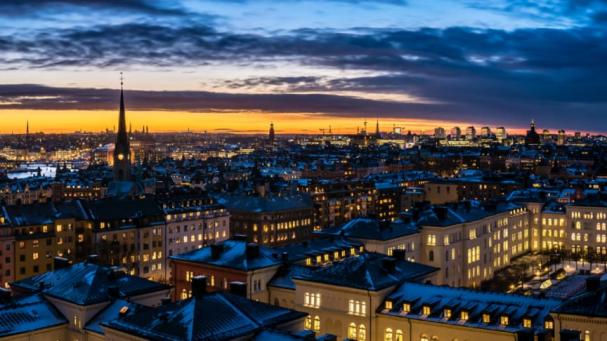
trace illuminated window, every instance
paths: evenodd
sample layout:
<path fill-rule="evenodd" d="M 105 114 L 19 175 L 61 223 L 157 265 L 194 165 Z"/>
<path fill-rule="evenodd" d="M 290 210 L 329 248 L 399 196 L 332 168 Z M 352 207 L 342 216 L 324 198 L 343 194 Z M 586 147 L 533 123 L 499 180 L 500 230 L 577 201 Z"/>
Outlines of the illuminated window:
<path fill-rule="evenodd" d="M 311 316 L 307 316 L 305 322 L 305 329 L 312 329 L 312 320 Z"/>
<path fill-rule="evenodd" d="M 319 316 L 315 316 L 314 319 L 314 324 L 313 329 L 316 331 L 320 331 L 320 320 Z"/>
<path fill-rule="evenodd" d="M 385 309 L 390 310 L 393 308 L 393 304 L 392 301 L 386 301 L 385 304 Z"/>
<path fill-rule="evenodd" d="M 397 329 L 396 332 L 395 336 L 395 340 L 393 341 L 403 341 L 404 337 L 403 339 L 403 331 L 399 329 Z"/>
<path fill-rule="evenodd" d="M 469 319 L 469 315 L 467 311 L 461 311 L 460 315 L 460 319 L 463 321 L 467 321 Z"/>
<path fill-rule="evenodd" d="M 404 313 L 409 313 L 411 310 L 411 305 L 408 303 L 404 303 L 402 309 Z"/>
<path fill-rule="evenodd" d="M 391 328 L 387 328 L 385 331 L 384 336 L 384 341 L 394 341 L 393 338 L 393 330 Z"/>
<path fill-rule="evenodd" d="M 358 341 L 362 341 L 366 340 L 366 329 L 365 325 L 361 324 L 360 326 L 359 324 L 358 337 Z"/>
<path fill-rule="evenodd" d="M 348 338 L 353 340 L 356 339 L 357 335 L 357 331 L 356 324 L 351 322 L 348 328 Z"/>
<path fill-rule="evenodd" d="M 483 313 L 482 318 L 483 323 L 487 324 L 491 322 L 490 315 L 488 314 L 484 314 Z"/>
<path fill-rule="evenodd" d="M 526 328 L 530 328 L 532 327 L 532 323 L 531 319 L 526 318 L 524 319 L 523 320 L 523 327 Z"/>
<path fill-rule="evenodd" d="M 447 308 L 445 309 L 444 310 L 444 318 L 446 319 L 450 319 L 452 315 L 452 313 L 451 309 Z"/>
<path fill-rule="evenodd" d="M 431 313 L 431 308 L 428 306 L 423 306 L 422 311 L 422 315 L 424 315 L 429 316 Z"/>
<path fill-rule="evenodd" d="M 507 326 L 509 323 L 509 317 L 507 316 L 501 316 L 500 319 L 500 325 L 505 326 Z"/>
<path fill-rule="evenodd" d="M 39 258 L 39 254 L 36 252 L 34 252 L 32 256 L 33 258 L 33 260 L 38 260 Z"/>
<path fill-rule="evenodd" d="M 544 328 L 547 329 L 552 329 L 554 328 L 554 324 L 552 320 L 546 320 L 544 324 Z"/>

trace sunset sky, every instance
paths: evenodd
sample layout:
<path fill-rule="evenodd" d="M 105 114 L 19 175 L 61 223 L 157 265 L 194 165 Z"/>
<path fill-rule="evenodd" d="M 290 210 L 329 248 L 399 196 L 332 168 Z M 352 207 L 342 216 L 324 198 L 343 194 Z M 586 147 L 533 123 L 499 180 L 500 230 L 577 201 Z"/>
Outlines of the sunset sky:
<path fill-rule="evenodd" d="M 331 126 L 334 132 L 353 132 L 367 120 L 372 127 L 378 118 L 383 131 L 398 125 L 413 131 L 428 131 L 439 125 L 448 129 L 455 125 L 485 125 L 524 129 L 533 117 L 540 128 L 576 130 L 604 133 L 607 129 L 607 0 L 293 0 L 154 1 L 132 0 L 41 0 L 35 1 L 1 0 L 0 11 L 0 132 L 22 132 L 28 119 L 33 131 L 58 132 L 111 129 L 117 122 L 119 73 L 124 71 L 127 118 L 136 130 L 146 123 L 154 131 L 262 132 L 274 121 L 279 132 L 316 133 Z"/>

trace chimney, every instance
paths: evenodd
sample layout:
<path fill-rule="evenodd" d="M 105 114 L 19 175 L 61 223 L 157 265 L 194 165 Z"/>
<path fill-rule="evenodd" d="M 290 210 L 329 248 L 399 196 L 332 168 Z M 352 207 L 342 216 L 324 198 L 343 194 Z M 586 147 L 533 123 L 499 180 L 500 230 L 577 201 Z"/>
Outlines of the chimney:
<path fill-rule="evenodd" d="M 230 293 L 238 296 L 245 297 L 247 296 L 247 288 L 246 283 L 238 281 L 233 281 L 229 283 L 229 287 Z"/>
<path fill-rule="evenodd" d="M 212 244 L 211 247 L 211 255 L 213 259 L 219 259 L 220 256 L 223 250 L 223 244 Z"/>
<path fill-rule="evenodd" d="M 382 259 L 382 266 L 387 272 L 391 273 L 395 271 L 396 265 L 396 259 L 389 257 L 387 257 Z"/>
<path fill-rule="evenodd" d="M 599 289 L 600 287 L 600 277 L 596 276 L 591 276 L 593 277 L 588 277 L 586 280 L 586 290 L 589 291 L 595 291 Z"/>
<path fill-rule="evenodd" d="M 191 286 L 192 296 L 195 297 L 200 297 L 206 293 L 207 291 L 207 277 L 203 275 L 197 275 L 199 276 L 194 276 L 191 281 Z"/>
<path fill-rule="evenodd" d="M 434 213 L 435 213 L 439 220 L 443 220 L 447 218 L 448 212 L 448 208 L 443 206 L 435 206 L 434 209 Z"/>
<path fill-rule="evenodd" d="M 57 270 L 65 268 L 69 266 L 69 262 L 67 258 L 59 257 L 54 257 L 54 270 Z"/>
<path fill-rule="evenodd" d="M 92 264 L 98 264 L 99 256 L 96 254 L 90 254 L 92 255 L 88 255 L 86 262 Z"/>
<path fill-rule="evenodd" d="M 115 298 L 119 298 L 120 296 L 120 291 L 117 285 L 109 285 L 107 289 L 107 293 L 110 297 Z"/>
<path fill-rule="evenodd" d="M 392 253 L 392 257 L 398 260 L 406 260 L 406 250 L 402 249 L 393 249 Z"/>
<path fill-rule="evenodd" d="M 246 258 L 249 259 L 253 259 L 258 257 L 260 253 L 260 248 L 258 244 L 254 243 L 248 243 L 246 246 Z"/>

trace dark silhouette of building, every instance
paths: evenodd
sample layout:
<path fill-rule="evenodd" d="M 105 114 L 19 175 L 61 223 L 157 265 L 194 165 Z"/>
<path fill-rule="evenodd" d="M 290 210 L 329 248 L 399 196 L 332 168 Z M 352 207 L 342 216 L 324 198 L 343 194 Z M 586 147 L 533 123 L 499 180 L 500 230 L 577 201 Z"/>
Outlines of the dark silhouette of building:
<path fill-rule="evenodd" d="M 126 127 L 125 109 L 122 85 L 122 79 L 121 82 L 120 102 L 119 117 L 119 124 L 113 156 L 114 181 L 125 181 L 130 180 L 131 170 L 131 160 L 130 145 Z"/>
<path fill-rule="evenodd" d="M 532 120 L 530 126 L 530 130 L 528 130 L 525 139 L 525 144 L 528 145 L 539 145 L 540 143 L 540 137 L 538 133 L 536 132 L 535 127 L 535 122 L 536 121 Z"/>
<path fill-rule="evenodd" d="M 274 143 L 275 141 L 275 132 L 273 123 L 270 124 L 269 135 L 269 141 L 270 143 Z"/>

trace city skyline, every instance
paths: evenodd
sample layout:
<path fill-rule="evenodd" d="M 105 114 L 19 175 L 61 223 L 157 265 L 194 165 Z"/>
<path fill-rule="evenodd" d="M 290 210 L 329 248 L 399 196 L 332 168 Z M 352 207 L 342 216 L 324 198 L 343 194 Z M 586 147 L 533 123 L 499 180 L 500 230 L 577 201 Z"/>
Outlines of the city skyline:
<path fill-rule="evenodd" d="M 70 132 L 78 129 L 97 131 L 113 127 L 118 71 L 126 72 L 127 103 L 134 127 L 151 120 L 152 131 L 206 131 L 265 132 L 270 122 L 279 122 L 278 133 L 316 133 L 333 121 L 335 131 L 354 132 L 364 119 L 403 125 L 412 131 L 431 130 L 437 126 L 502 126 L 523 131 L 533 117 L 543 128 L 600 133 L 606 129 L 604 117 L 607 105 L 601 93 L 606 78 L 603 62 L 607 56 L 604 22 L 606 7 L 603 1 L 483 2 L 469 0 L 455 1 L 289 1 L 279 4 L 268 1 L 202 1 L 100 1 L 86 2 L 56 0 L 38 2 L 37 7 L 17 0 L 0 3 L 3 24 L 0 93 L 0 111 L 5 117 L 0 132 L 20 131 L 27 119 L 39 130 L 50 132 Z"/>

